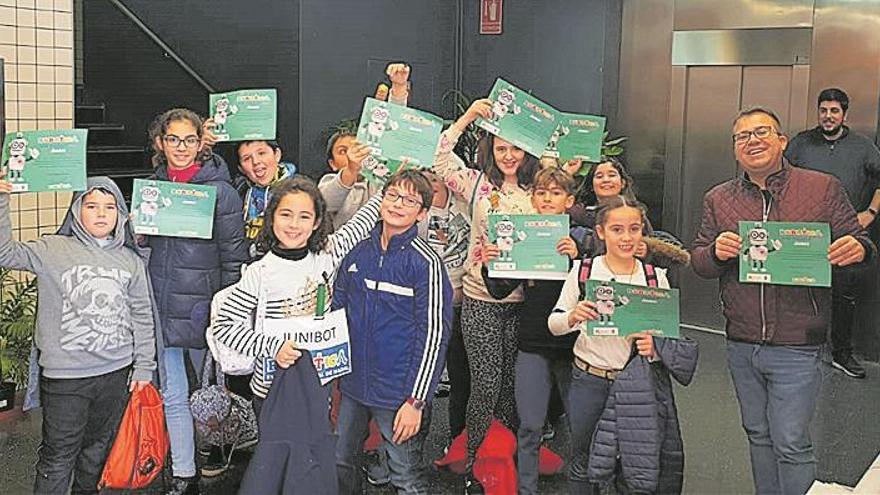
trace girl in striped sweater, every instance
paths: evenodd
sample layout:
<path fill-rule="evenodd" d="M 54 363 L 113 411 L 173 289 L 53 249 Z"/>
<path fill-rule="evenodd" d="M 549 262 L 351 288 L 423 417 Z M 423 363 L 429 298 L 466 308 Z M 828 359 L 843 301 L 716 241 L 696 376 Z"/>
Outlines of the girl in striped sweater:
<path fill-rule="evenodd" d="M 258 299 L 264 298 L 266 319 L 281 319 L 296 316 L 314 315 L 318 307 L 318 292 L 327 293 L 325 306 L 329 307 L 333 282 L 338 268 L 343 259 L 356 244 L 367 237 L 378 219 L 381 195 L 376 195 L 361 208 L 354 217 L 334 233 L 332 222 L 328 215 L 325 202 L 314 182 L 302 176 L 282 181 L 274 186 L 262 229 L 256 241 L 261 252 L 267 252 L 265 256 L 248 267 L 241 279 L 220 307 L 214 329 L 217 340 L 243 354 L 256 357 L 251 385 L 254 395 L 254 406 L 259 416 L 261 406 L 269 391 L 276 367 L 287 368 L 293 365 L 301 355 L 291 340 L 256 332 L 254 322 Z"/>

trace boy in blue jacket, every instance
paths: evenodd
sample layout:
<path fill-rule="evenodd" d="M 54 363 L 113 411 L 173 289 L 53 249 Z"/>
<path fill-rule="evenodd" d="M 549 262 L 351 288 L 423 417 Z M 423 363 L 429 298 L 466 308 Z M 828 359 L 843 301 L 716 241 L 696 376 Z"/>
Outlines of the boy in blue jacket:
<path fill-rule="evenodd" d="M 380 222 L 373 230 L 370 238 L 363 241 L 350 252 L 340 267 L 334 288 L 333 307 L 346 309 L 352 350 L 352 373 L 341 379 L 340 387 L 342 394 L 338 423 L 339 435 L 336 454 L 340 494 L 360 493 L 362 477 L 358 454 L 367 435 L 369 418 L 375 418 L 386 444 L 392 484 L 401 493 L 428 493 L 428 482 L 422 452 L 430 421 L 430 401 L 443 370 L 452 317 L 452 289 L 441 258 L 418 234 L 417 222 L 424 219 L 432 202 L 433 191 L 429 181 L 417 170 L 405 170 L 392 177 L 384 187 Z"/>

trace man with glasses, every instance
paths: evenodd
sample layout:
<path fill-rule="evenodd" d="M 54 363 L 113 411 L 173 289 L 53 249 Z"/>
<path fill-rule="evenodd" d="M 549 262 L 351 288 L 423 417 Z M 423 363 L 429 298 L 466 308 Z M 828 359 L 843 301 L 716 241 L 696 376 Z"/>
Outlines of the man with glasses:
<path fill-rule="evenodd" d="M 866 229 L 874 222 L 880 210 L 880 190 L 877 183 L 880 178 L 880 152 L 871 140 L 850 130 L 845 124 L 849 103 L 848 95 L 839 88 L 829 88 L 820 92 L 818 99 L 818 126 L 795 135 L 785 152 L 785 157 L 794 165 L 832 174 L 841 180 L 851 203 L 856 209 L 859 222 Z M 865 272 L 851 271 L 835 271 L 832 286 L 832 319 L 831 330 L 832 366 L 853 378 L 864 378 L 866 374 L 864 369 L 854 357 L 851 339 L 855 310 L 865 283 Z"/>
<path fill-rule="evenodd" d="M 361 494 L 362 476 L 359 460 L 370 417 L 376 420 L 385 444 L 392 486 L 400 493 L 428 493 L 428 480 L 422 451 L 430 424 L 430 404 L 444 366 L 447 344 L 451 331 L 452 307 L 452 290 L 442 259 L 418 234 L 417 222 L 424 220 L 434 198 L 430 181 L 417 170 L 400 171 L 385 183 L 380 211 L 381 220 L 372 231 L 371 237 L 358 244 L 344 259 L 338 271 L 333 294 L 333 307 L 346 309 L 352 352 L 353 372 L 340 379 L 341 400 L 338 419 L 337 464 L 340 494 Z"/>
<path fill-rule="evenodd" d="M 805 494 L 815 479 L 816 461 L 810 436 L 810 428 L 820 384 L 819 353 L 830 317 L 831 295 L 828 289 L 739 282 L 738 259 L 744 246 L 738 233 L 738 221 L 824 222 L 830 225 L 832 237 L 828 258 L 833 267 L 844 267 L 863 263 L 874 254 L 875 248 L 859 223 L 841 182 L 831 175 L 789 166 L 782 160 L 787 141 L 776 114 L 765 108 L 754 108 L 740 112 L 733 124 L 733 152 L 744 174 L 710 189 L 704 198 L 701 226 L 693 243 L 692 264 L 695 272 L 703 278 L 718 278 L 726 324 L 728 364 L 740 406 L 742 423 L 749 440 L 753 479 L 756 493 Z"/>

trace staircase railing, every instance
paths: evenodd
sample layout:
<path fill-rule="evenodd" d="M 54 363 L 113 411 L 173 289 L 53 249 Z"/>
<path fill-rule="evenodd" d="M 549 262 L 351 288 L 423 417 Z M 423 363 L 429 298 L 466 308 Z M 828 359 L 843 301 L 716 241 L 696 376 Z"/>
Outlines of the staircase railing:
<path fill-rule="evenodd" d="M 164 51 L 166 55 L 173 60 L 208 92 L 213 93 L 217 92 L 214 87 L 210 84 L 197 72 L 179 55 L 166 43 L 120 0 L 109 0 L 120 12 L 128 18 L 145 34 Z"/>

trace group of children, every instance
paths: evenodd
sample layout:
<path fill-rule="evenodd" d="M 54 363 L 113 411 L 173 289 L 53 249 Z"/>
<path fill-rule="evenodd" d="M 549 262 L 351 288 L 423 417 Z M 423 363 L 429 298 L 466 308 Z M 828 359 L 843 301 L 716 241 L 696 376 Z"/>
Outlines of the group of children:
<path fill-rule="evenodd" d="M 578 331 L 584 321 L 597 318 L 596 305 L 581 290 L 586 278 L 669 288 L 665 270 L 645 263 L 646 212 L 629 191 L 631 180 L 617 161 L 594 165 L 588 179 L 598 204 L 575 205 L 578 186 L 564 166 L 542 168 L 539 159 L 495 135 L 483 136 L 476 168 L 469 168 L 453 151 L 458 138 L 477 117 L 491 114 L 491 100 L 476 101 L 441 137 L 432 170 L 404 169 L 378 188 L 360 178 L 360 163 L 370 151 L 350 134 L 335 134 L 328 145 L 328 164 L 334 169 L 319 184 L 287 168 L 266 172 L 264 158 L 281 159 L 278 145 L 261 141 L 238 144 L 239 167 L 252 182 L 237 195 L 224 160 L 203 148 L 206 126 L 197 114 L 179 108 L 161 114 L 149 131 L 158 180 L 214 185 L 218 191 L 212 240 L 149 236 L 135 240 L 120 191 L 110 179 L 90 178 L 87 191 L 76 194 L 59 234 L 24 243 L 13 241 L 9 216 L 9 182 L 0 181 L 0 265 L 35 272 L 39 284 L 38 347 L 44 422 L 34 489 L 41 493 L 93 492 L 130 390 L 144 386 L 159 368 L 171 449 L 172 480 L 168 493 L 198 493 L 198 481 L 186 359 L 200 369 L 212 298 L 222 287 L 233 286 L 211 326 L 217 341 L 255 360 L 250 386 L 261 424 L 274 414 L 262 409 L 294 394 L 320 409 L 331 403 L 330 387 L 317 382 L 314 365 L 290 336 L 261 332 L 257 321 L 319 315 L 324 306 L 345 310 L 350 337 L 352 371 L 337 380 L 341 392 L 335 429 L 328 418 L 311 423 L 303 441 L 336 432 L 334 478 L 318 477 L 326 492 L 359 493 L 362 476 L 359 455 L 372 417 L 381 432 L 392 485 L 402 493 L 428 493 L 428 479 L 422 453 L 430 423 L 432 399 L 445 365 L 453 378 L 450 415 L 453 436 L 468 430 L 466 493 L 480 493 L 481 487 L 472 470 L 477 451 L 495 418 L 517 434 L 519 492 L 537 493 L 538 453 L 553 389 L 563 396 L 573 445 L 569 474 L 573 489 L 582 494 L 613 475 L 593 470 L 591 437 L 624 372 L 636 361 L 667 377 L 650 384 L 671 393 L 667 371 L 686 374 L 697 353 L 693 343 L 668 341 L 645 331 L 630 337 L 589 337 Z M 489 214 L 563 214 L 578 206 L 587 213 L 598 245 L 584 253 L 582 239 L 560 238 L 555 248 L 572 261 L 566 281 L 493 279 L 485 268 L 500 252 L 488 239 Z M 241 490 L 257 489 L 271 477 L 284 477 L 260 460 L 274 439 L 262 437 Z M 624 477 L 649 493 L 682 478 L 676 463 L 657 460 L 653 484 L 624 470 Z M 406 66 L 390 68 L 392 97 L 405 102 Z M 281 377 L 291 383 L 300 385 L 272 386 Z M 675 355 L 675 369 L 663 367 Z"/>

